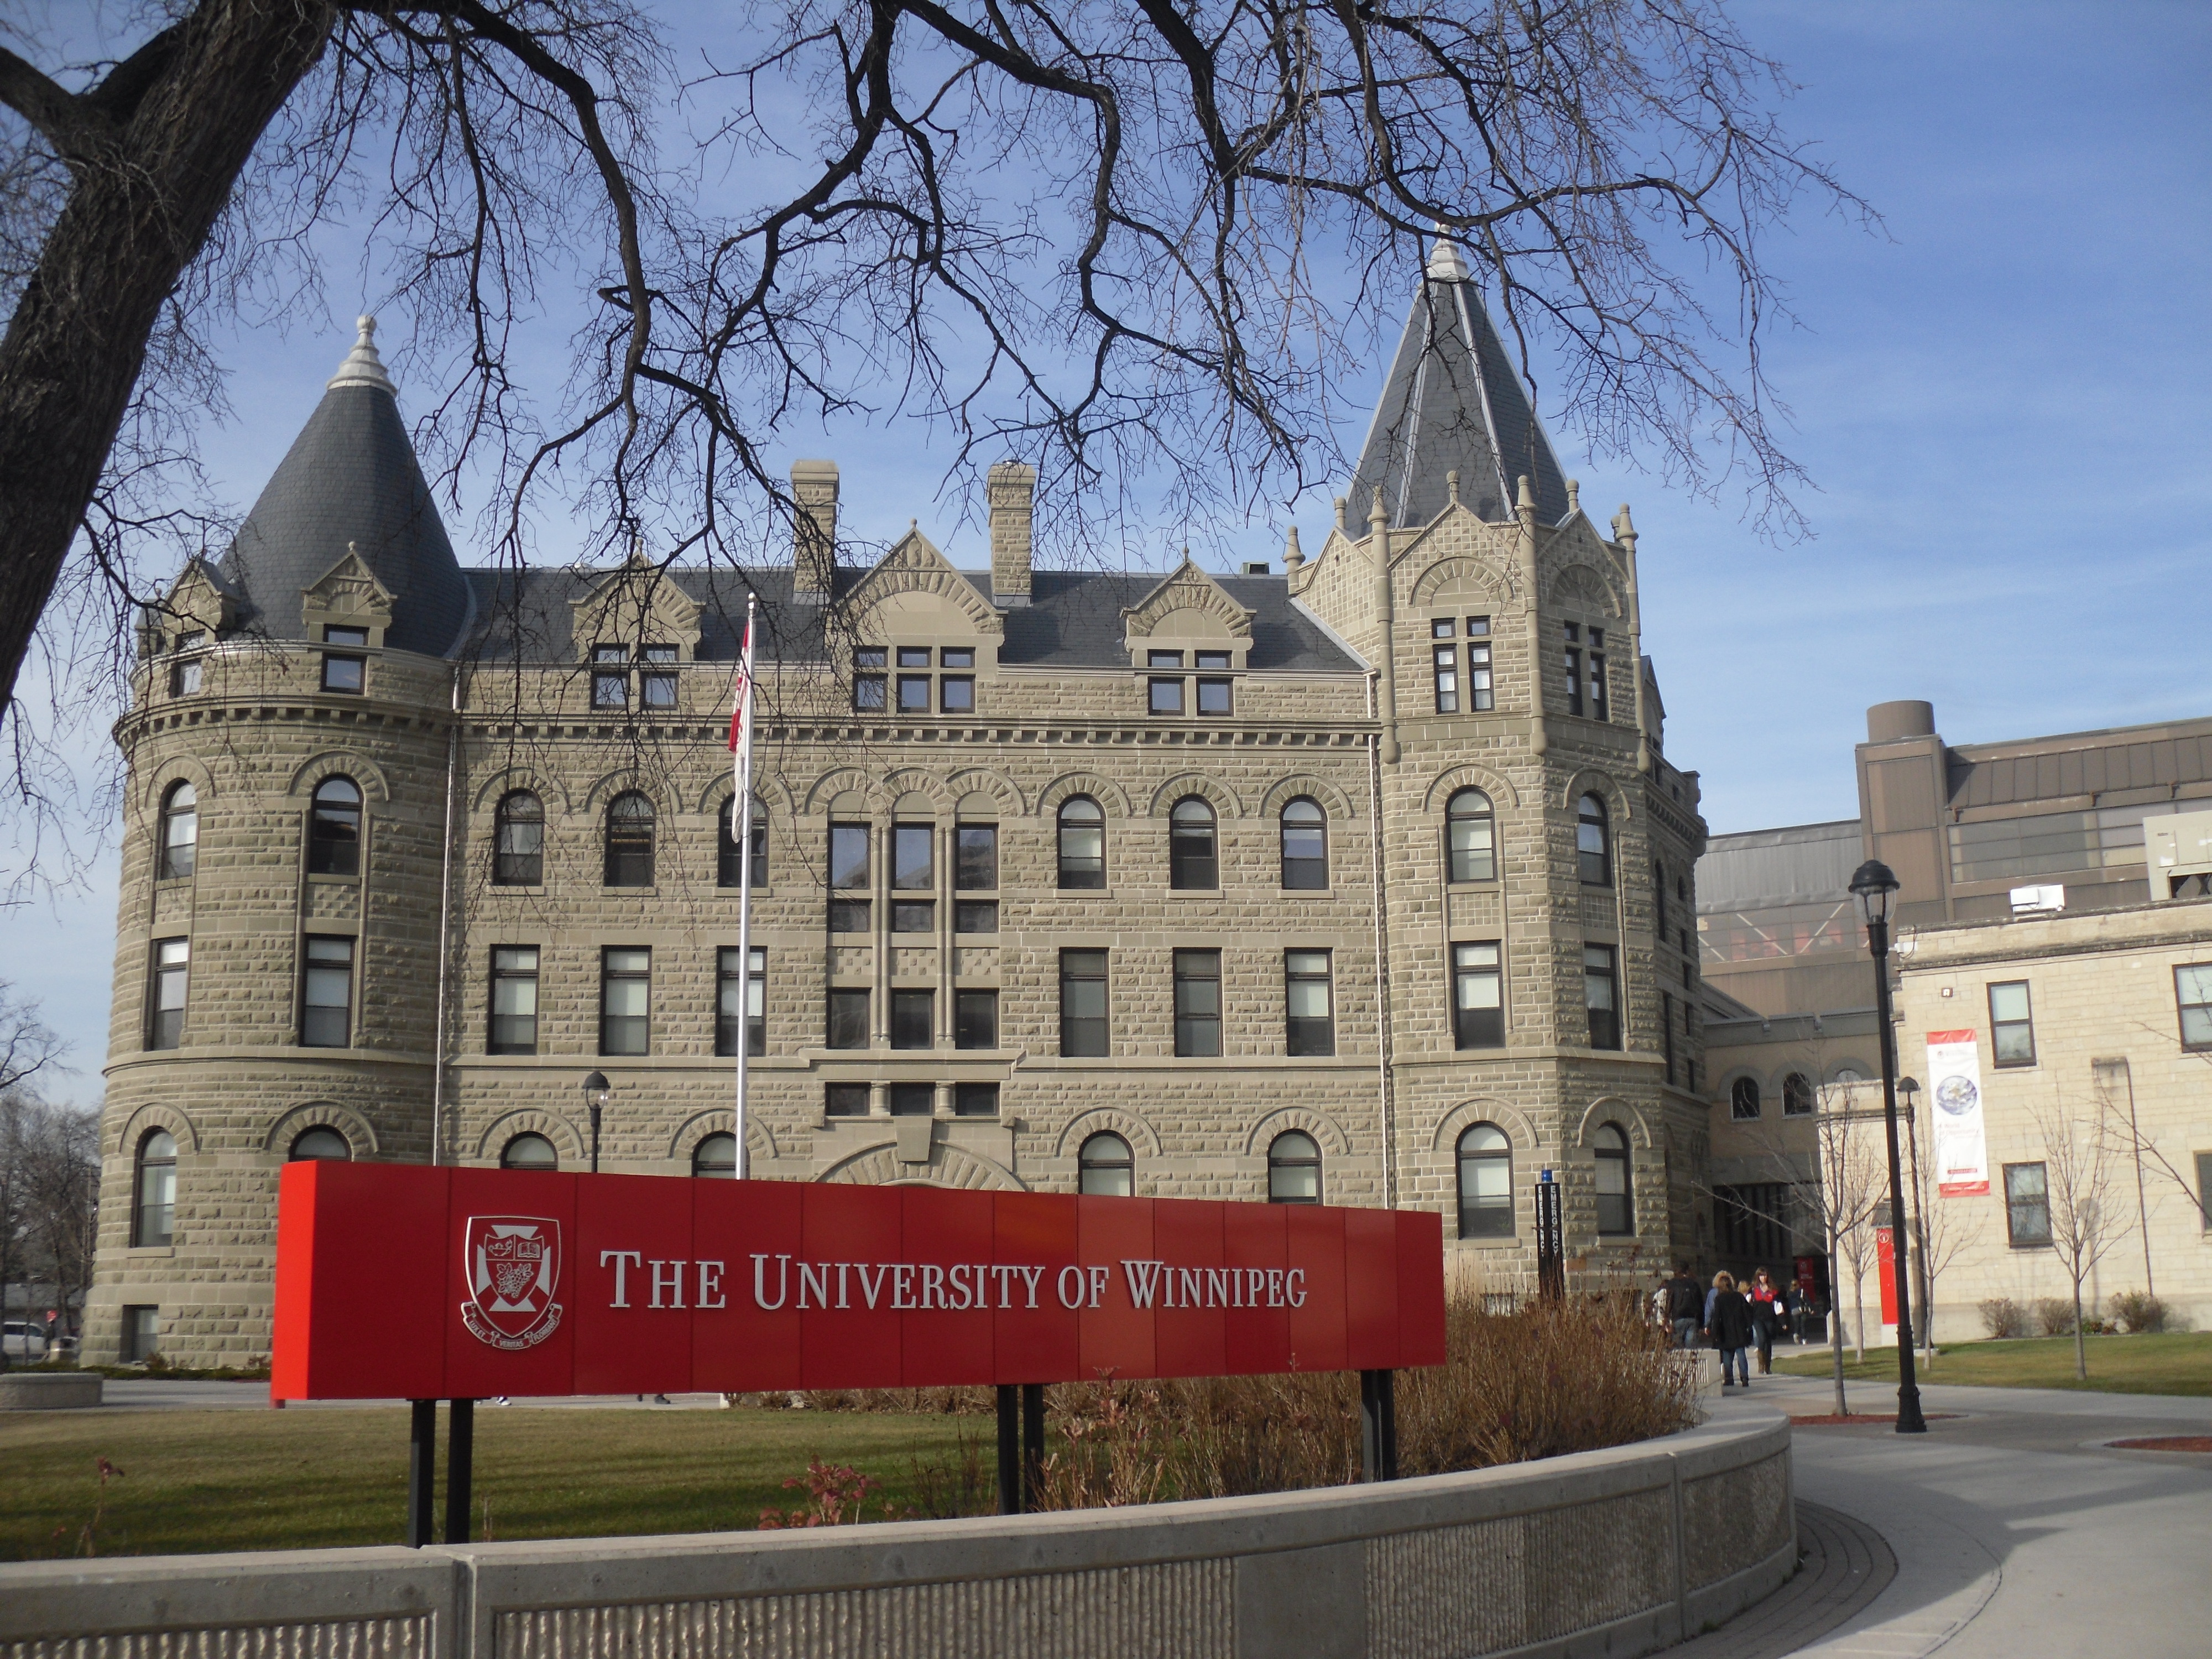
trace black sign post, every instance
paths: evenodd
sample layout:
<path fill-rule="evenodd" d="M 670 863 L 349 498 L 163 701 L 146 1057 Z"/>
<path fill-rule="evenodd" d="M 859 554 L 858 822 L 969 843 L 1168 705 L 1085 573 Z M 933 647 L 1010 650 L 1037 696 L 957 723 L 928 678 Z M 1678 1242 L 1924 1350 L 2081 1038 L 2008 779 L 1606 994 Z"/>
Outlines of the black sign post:
<path fill-rule="evenodd" d="M 1562 1188 L 1551 1169 L 1541 1170 L 1535 1188 L 1537 1255 L 1540 1294 L 1546 1299 L 1556 1301 L 1565 1299 L 1564 1238 Z"/>

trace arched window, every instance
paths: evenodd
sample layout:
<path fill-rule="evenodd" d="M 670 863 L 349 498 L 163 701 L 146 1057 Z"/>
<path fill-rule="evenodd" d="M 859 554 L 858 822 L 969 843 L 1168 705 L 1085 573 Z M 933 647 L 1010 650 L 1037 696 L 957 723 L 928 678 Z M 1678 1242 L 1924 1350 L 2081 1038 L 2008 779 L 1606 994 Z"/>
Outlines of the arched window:
<path fill-rule="evenodd" d="M 1085 796 L 1073 796 L 1060 805 L 1058 814 L 1058 886 L 1061 889 L 1104 889 L 1104 849 L 1103 812 L 1096 801 Z"/>
<path fill-rule="evenodd" d="M 742 872 L 741 851 L 732 832 L 735 803 L 733 797 L 725 799 L 719 809 L 717 838 L 717 886 L 732 890 L 740 885 Z M 750 815 L 752 841 L 750 879 L 754 890 L 764 889 L 768 884 L 768 817 L 764 806 L 756 799 Z"/>
<path fill-rule="evenodd" d="M 1276 1136 L 1269 1146 L 1267 1198 L 1270 1203 L 1316 1204 L 1321 1203 L 1322 1162 L 1319 1146 L 1311 1136 L 1303 1132 L 1288 1130 Z"/>
<path fill-rule="evenodd" d="M 1604 886 L 1612 885 L 1608 820 L 1604 802 L 1595 793 L 1583 795 L 1579 800 L 1577 843 L 1580 880 L 1584 884 Z"/>
<path fill-rule="evenodd" d="M 538 796 L 528 791 L 518 790 L 505 795 L 499 803 L 495 816 L 494 884 L 504 885 L 539 885 L 543 879 L 544 806 Z"/>
<path fill-rule="evenodd" d="M 1595 1137 L 1597 1231 L 1601 1235 L 1629 1235 L 1634 1231 L 1630 1178 L 1630 1152 L 1627 1135 L 1618 1125 L 1608 1123 L 1599 1126 Z"/>
<path fill-rule="evenodd" d="M 1281 847 L 1282 886 L 1287 890 L 1325 890 L 1328 885 L 1328 873 L 1326 816 L 1319 805 L 1309 798 L 1300 797 L 1287 803 L 1281 811 Z"/>
<path fill-rule="evenodd" d="M 342 1133 L 331 1127 L 318 1126 L 303 1130 L 293 1141 L 288 1155 L 288 1161 L 350 1161 L 351 1151 L 349 1144 Z"/>
<path fill-rule="evenodd" d="M 1505 1133 L 1494 1124 L 1480 1123 L 1469 1127 L 1460 1136 L 1457 1145 L 1460 1237 L 1510 1237 L 1515 1233 L 1510 1143 Z"/>
<path fill-rule="evenodd" d="M 1451 796 L 1447 807 L 1448 880 L 1455 883 L 1493 881 L 1496 878 L 1493 807 L 1491 799 L 1482 790 L 1463 789 Z"/>
<path fill-rule="evenodd" d="M 1133 1155 L 1128 1141 L 1118 1133 L 1105 1132 L 1091 1134 L 1083 1142 L 1079 1153 L 1079 1192 L 1085 1194 L 1128 1197 L 1133 1195 Z"/>
<path fill-rule="evenodd" d="M 308 868 L 310 873 L 351 876 L 359 874 L 362 813 L 361 791 L 350 779 L 333 775 L 319 783 L 313 793 L 309 833 Z"/>
<path fill-rule="evenodd" d="M 1748 1077 L 1741 1077 L 1734 1080 L 1730 1086 L 1729 1094 L 1732 1118 L 1737 1121 L 1756 1120 L 1761 1116 L 1762 1101 L 1760 1086 L 1757 1079 Z"/>
<path fill-rule="evenodd" d="M 1815 1091 L 1808 1079 L 1803 1073 L 1793 1073 L 1784 1077 L 1783 1087 L 1783 1107 L 1784 1117 L 1812 1115 L 1815 1109 Z"/>
<path fill-rule="evenodd" d="M 655 813 L 652 801 L 641 793 L 632 791 L 617 795 L 608 808 L 605 833 L 604 885 L 611 888 L 650 888 L 654 882 Z"/>
<path fill-rule="evenodd" d="M 167 791 L 161 809 L 157 879 L 190 878 L 195 871 L 198 827 L 196 789 L 191 782 L 178 782 Z"/>
<path fill-rule="evenodd" d="M 696 1147 L 691 1159 L 691 1174 L 699 1177 L 734 1179 L 736 1175 L 736 1142 L 734 1134 L 728 1132 L 717 1132 L 705 1136 Z"/>
<path fill-rule="evenodd" d="M 1218 887 L 1215 810 L 1200 797 L 1188 797 L 1177 802 L 1171 811 L 1170 844 L 1170 885 L 1175 890 L 1209 890 Z"/>
<path fill-rule="evenodd" d="M 173 1243 L 173 1216 L 176 1185 L 176 1143 L 170 1132 L 156 1128 L 143 1135 L 137 1152 L 131 1243 L 139 1248 L 168 1247 Z"/>
<path fill-rule="evenodd" d="M 557 1152 L 548 1137 L 534 1133 L 524 1133 L 513 1137 L 502 1150 L 500 1161 L 501 1169 L 555 1170 L 558 1166 Z"/>

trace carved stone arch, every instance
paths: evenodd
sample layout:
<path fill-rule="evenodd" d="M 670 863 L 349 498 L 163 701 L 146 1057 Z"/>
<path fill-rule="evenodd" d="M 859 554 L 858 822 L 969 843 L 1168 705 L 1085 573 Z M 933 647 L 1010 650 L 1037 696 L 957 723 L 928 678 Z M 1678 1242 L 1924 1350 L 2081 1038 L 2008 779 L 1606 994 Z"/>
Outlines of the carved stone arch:
<path fill-rule="evenodd" d="M 1491 799 L 1494 810 L 1516 809 L 1522 805 L 1517 790 L 1505 775 L 1478 765 L 1468 764 L 1450 768 L 1433 779 L 1424 801 L 1425 811 L 1443 812 L 1452 795 L 1465 787 L 1479 788 Z"/>
<path fill-rule="evenodd" d="M 1476 1123 L 1492 1122 L 1506 1133 L 1516 1154 L 1537 1152 L 1542 1146 L 1536 1128 L 1525 1115 L 1503 1100 L 1492 1097 L 1476 1097 L 1457 1103 L 1440 1115 L 1432 1139 L 1431 1150 L 1447 1158 L 1452 1157 L 1460 1136 Z"/>
<path fill-rule="evenodd" d="M 585 793 L 577 811 L 586 819 L 602 817 L 617 795 L 633 792 L 644 794 L 653 805 L 657 823 L 667 823 L 680 811 L 682 803 L 667 779 L 644 776 L 633 768 L 609 772 L 592 781 Z"/>
<path fill-rule="evenodd" d="M 1211 623 L 1231 640 L 1249 641 L 1253 612 L 1237 601 L 1210 574 L 1196 565 L 1186 552 L 1178 566 L 1143 597 L 1122 612 L 1127 636 L 1131 639 L 1152 637 L 1170 617 L 1184 611 Z M 1198 637 L 1178 631 L 1174 637 Z"/>
<path fill-rule="evenodd" d="M 945 787 L 957 811 L 963 798 L 979 792 L 992 796 L 1002 817 L 1025 817 L 1028 808 L 1019 787 L 1004 775 L 987 769 L 973 768 L 955 772 L 945 780 Z"/>
<path fill-rule="evenodd" d="M 201 1149 L 200 1135 L 192 1119 L 181 1109 L 166 1103 L 155 1102 L 140 1105 L 121 1124 L 110 1151 L 114 1154 L 135 1158 L 138 1144 L 146 1133 L 155 1128 L 167 1129 L 177 1141 L 180 1153 L 198 1153 Z"/>
<path fill-rule="evenodd" d="M 958 797 L 948 792 L 942 779 L 916 769 L 901 769 L 885 775 L 872 791 L 872 798 L 880 801 L 882 810 L 888 814 L 902 797 L 917 793 L 930 799 L 933 817 L 950 820 Z"/>
<path fill-rule="evenodd" d="M 1072 1161 L 1079 1157 L 1082 1144 L 1091 1134 L 1111 1131 L 1128 1140 L 1137 1156 L 1158 1158 L 1164 1156 L 1163 1144 L 1148 1121 L 1140 1115 L 1119 1107 L 1099 1107 L 1079 1113 L 1063 1128 L 1054 1146 L 1054 1157 Z"/>
<path fill-rule="evenodd" d="M 1479 590 L 1494 603 L 1504 605 L 1515 598 L 1512 573 L 1474 555 L 1458 553 L 1440 556 L 1418 574 L 1411 589 L 1411 603 L 1418 607 L 1436 605 L 1442 590 L 1448 586 L 1469 586 Z"/>
<path fill-rule="evenodd" d="M 1764 1073 L 1751 1066 L 1738 1064 L 1729 1067 L 1716 1078 L 1717 1102 L 1723 1106 L 1732 1107 L 1731 1091 L 1735 1081 L 1748 1078 L 1758 1085 L 1760 1090 L 1762 1117 L 1770 1102 L 1778 1099 L 1778 1085 Z"/>
<path fill-rule="evenodd" d="M 858 769 L 839 768 L 823 774 L 809 788 L 804 804 L 805 817 L 823 817 L 828 815 L 831 803 L 839 794 L 850 792 L 872 795 L 872 781 Z"/>
<path fill-rule="evenodd" d="M 675 1131 L 669 1142 L 668 1158 L 689 1164 L 698 1143 L 711 1133 L 730 1132 L 729 1109 L 726 1107 L 695 1113 Z M 781 1153 L 769 1128 L 757 1115 L 748 1113 L 746 1140 L 749 1168 L 756 1161 L 776 1161 Z"/>
<path fill-rule="evenodd" d="M 1650 1127 L 1642 1113 L 1627 1101 L 1617 1096 L 1602 1096 L 1592 1103 L 1583 1114 L 1572 1145 L 1583 1151 L 1593 1149 L 1595 1130 L 1606 1121 L 1616 1122 L 1627 1130 L 1632 1146 L 1646 1152 L 1656 1150 Z"/>
<path fill-rule="evenodd" d="M 1097 801 L 1109 817 L 1129 818 L 1133 816 L 1128 797 L 1120 786 L 1101 775 L 1086 771 L 1075 771 L 1060 775 L 1039 793 L 1036 808 L 1038 817 L 1054 816 L 1061 802 L 1072 795 L 1086 795 Z"/>
<path fill-rule="evenodd" d="M 864 629 L 870 611 L 885 601 L 909 592 L 928 593 L 948 603 L 962 613 L 980 635 L 1003 636 L 1005 619 L 929 538 L 914 527 L 889 549 L 881 560 L 856 583 L 842 603 Z"/>
<path fill-rule="evenodd" d="M 1198 773 L 1182 773 L 1163 783 L 1152 794 L 1146 815 L 1154 818 L 1166 818 L 1178 801 L 1191 796 L 1202 797 L 1212 805 L 1220 819 L 1226 822 L 1246 816 L 1241 803 L 1227 784 Z"/>
<path fill-rule="evenodd" d="M 538 1133 L 552 1142 L 563 1165 L 580 1164 L 587 1157 L 586 1140 L 574 1123 L 561 1115 L 539 1109 L 520 1109 L 495 1117 L 480 1135 L 471 1157 L 480 1162 L 496 1165 L 503 1148 L 514 1136 L 526 1133 Z"/>
<path fill-rule="evenodd" d="M 770 820 L 794 818 L 798 814 L 797 805 L 781 775 L 756 771 L 752 781 L 756 805 L 765 808 Z M 734 794 L 735 779 L 728 769 L 719 769 L 697 799 L 697 812 L 701 817 L 718 817 L 723 805 Z"/>
<path fill-rule="evenodd" d="M 191 782 L 202 809 L 218 794 L 212 771 L 196 755 L 173 754 L 162 758 L 140 778 L 137 811 L 149 815 L 159 812 L 163 798 L 172 786 L 179 782 Z"/>
<path fill-rule="evenodd" d="M 352 1109 L 325 1099 L 302 1103 L 284 1111 L 272 1122 L 264 1141 L 264 1151 L 282 1160 L 298 1135 L 310 1127 L 326 1127 L 339 1132 L 347 1140 L 355 1161 L 377 1161 L 382 1151 L 371 1121 Z"/>
<path fill-rule="evenodd" d="M 1026 1191 L 1029 1188 L 1002 1165 L 972 1152 L 943 1142 L 933 1144 L 927 1165 L 905 1164 L 896 1158 L 896 1142 L 886 1142 L 857 1152 L 817 1176 L 820 1182 L 880 1186 L 926 1185 L 977 1190 Z"/>
<path fill-rule="evenodd" d="M 520 789 L 537 794 L 550 817 L 556 812 L 565 814 L 574 809 L 566 786 L 557 774 L 537 766 L 521 763 L 499 768 L 489 775 L 477 788 L 471 800 L 471 811 L 477 814 L 490 813 L 505 796 Z"/>
<path fill-rule="evenodd" d="M 1314 1136 L 1322 1146 L 1324 1159 L 1350 1157 L 1352 1149 L 1348 1138 L 1332 1115 L 1304 1106 L 1284 1106 L 1261 1115 L 1249 1130 L 1243 1150 L 1246 1156 L 1265 1159 L 1269 1146 L 1277 1135 L 1289 1130 L 1302 1130 Z"/>
<path fill-rule="evenodd" d="M 1586 560 L 1574 559 L 1558 567 L 1549 574 L 1544 591 L 1547 607 L 1595 611 L 1613 619 L 1622 617 L 1626 611 L 1616 586 L 1610 576 Z"/>
<path fill-rule="evenodd" d="M 367 802 L 380 806 L 388 803 L 390 796 L 383 769 L 368 757 L 356 750 L 332 750 L 319 752 L 303 762 L 293 772 L 285 793 L 306 800 L 325 779 L 341 775 L 352 780 L 362 791 Z"/>
<path fill-rule="evenodd" d="M 1292 774 L 1273 783 L 1263 796 L 1257 816 L 1266 820 L 1278 817 L 1287 802 L 1302 796 L 1312 798 L 1322 805 L 1332 822 L 1355 821 L 1359 817 L 1352 798 L 1334 785 L 1309 774 Z"/>
<path fill-rule="evenodd" d="M 1639 817 L 1632 809 L 1632 793 L 1608 774 L 1598 769 L 1584 767 L 1568 775 L 1559 805 L 1571 815 L 1583 793 L 1596 793 L 1606 802 L 1609 816 L 1615 824 L 1634 821 Z"/>
<path fill-rule="evenodd" d="M 1879 1064 L 1871 1064 L 1863 1059 L 1846 1056 L 1837 1060 L 1827 1069 L 1827 1075 L 1823 1081 L 1829 1085 L 1841 1084 L 1844 1080 L 1840 1074 L 1845 1071 L 1855 1072 L 1861 1082 L 1880 1079 Z"/>

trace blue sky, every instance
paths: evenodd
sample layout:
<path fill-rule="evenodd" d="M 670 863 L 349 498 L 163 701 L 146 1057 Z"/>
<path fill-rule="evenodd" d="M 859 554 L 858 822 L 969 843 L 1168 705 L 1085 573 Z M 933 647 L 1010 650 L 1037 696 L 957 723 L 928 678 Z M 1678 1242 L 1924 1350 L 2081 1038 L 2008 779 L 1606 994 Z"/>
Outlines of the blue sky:
<path fill-rule="evenodd" d="M 1768 242 L 1803 327 L 1768 337 L 1767 369 L 1792 411 L 1791 448 L 1819 486 L 1802 498 L 1814 538 L 1778 547 L 1749 532 L 1739 494 L 1707 504 L 1562 448 L 1601 520 L 1626 499 L 1640 529 L 1646 648 L 1656 657 L 1668 712 L 1668 757 L 1703 775 L 1705 817 L 1716 832 L 1853 815 L 1852 750 L 1871 702 L 1926 697 L 1954 743 L 2212 714 L 2212 633 L 2202 618 L 2212 553 L 2212 131 L 2203 88 L 2212 73 L 2212 8 L 2178 3 L 1998 4 L 1743 4 L 1745 28 L 1802 84 L 1787 121 L 1885 216 L 1886 235 L 1813 216 Z M 80 1068 L 58 1091 L 94 1098 L 106 1042 L 116 897 L 112 848 L 88 891 L 0 916 L 0 974 L 40 998 Z M 337 284 L 329 327 L 235 340 L 229 361 L 235 420 L 204 438 L 219 489 L 248 504 L 305 419 L 349 342 L 356 299 Z M 891 536 L 917 514 L 927 532 L 941 463 L 910 430 L 851 427 L 793 451 L 835 454 L 844 466 L 846 518 L 860 535 Z M 1317 548 L 1329 514 L 1325 489 L 1297 506 L 1307 547 Z M 1279 532 L 1258 526 L 1228 541 L 1254 557 L 1279 552 Z M 957 561 L 983 563 L 979 538 L 945 537 Z"/>

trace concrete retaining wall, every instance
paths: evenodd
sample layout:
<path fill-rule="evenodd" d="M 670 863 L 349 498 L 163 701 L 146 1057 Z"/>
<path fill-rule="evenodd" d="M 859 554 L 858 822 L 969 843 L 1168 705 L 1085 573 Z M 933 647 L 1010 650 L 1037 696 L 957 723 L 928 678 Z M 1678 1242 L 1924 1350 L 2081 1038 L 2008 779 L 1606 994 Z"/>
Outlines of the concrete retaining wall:
<path fill-rule="evenodd" d="M 1452 1659 L 1472 1655 L 1640 1655 L 1672 1644 L 1765 1596 L 1794 1569 L 1796 1542 L 1788 1423 L 1772 1409 L 1729 1401 L 1703 1427 L 1662 1441 L 1509 1468 L 1326 1491 L 1023 1517 L 790 1532 L 31 1564 L 0 1567 L 0 1659 L 228 1659 L 314 1652 L 368 1659 L 814 1659 L 818 1656 L 1246 1659 Z"/>
<path fill-rule="evenodd" d="M 94 1407 L 102 1404 L 104 1378 L 97 1372 L 61 1370 L 51 1372 L 14 1371 L 0 1372 L 0 1410 L 40 1410 Z"/>

